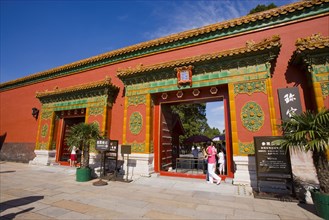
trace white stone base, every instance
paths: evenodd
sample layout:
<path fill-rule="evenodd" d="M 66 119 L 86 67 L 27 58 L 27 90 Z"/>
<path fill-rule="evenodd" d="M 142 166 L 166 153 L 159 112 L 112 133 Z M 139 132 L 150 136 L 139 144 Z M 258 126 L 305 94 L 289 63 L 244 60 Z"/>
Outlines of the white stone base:
<path fill-rule="evenodd" d="M 233 156 L 233 160 L 235 165 L 235 171 L 234 175 L 233 184 L 238 185 L 244 185 L 253 187 L 257 187 L 256 165 L 256 164 L 254 156 Z"/>
<path fill-rule="evenodd" d="M 154 171 L 154 154 L 138 154 L 134 153 L 129 155 L 124 155 L 123 159 L 124 163 L 122 168 L 124 171 L 124 177 L 126 180 L 127 176 L 126 176 L 128 173 L 128 180 L 133 180 L 138 178 L 142 176 L 146 177 L 150 177 L 151 175 Z M 128 160 L 128 170 L 127 167 L 127 158 Z"/>
<path fill-rule="evenodd" d="M 49 150 L 51 151 L 45 150 L 35 150 L 36 157 L 31 161 L 29 161 L 29 164 L 36 165 L 43 165 L 47 166 L 53 164 L 55 164 L 56 154 L 56 150 Z"/>

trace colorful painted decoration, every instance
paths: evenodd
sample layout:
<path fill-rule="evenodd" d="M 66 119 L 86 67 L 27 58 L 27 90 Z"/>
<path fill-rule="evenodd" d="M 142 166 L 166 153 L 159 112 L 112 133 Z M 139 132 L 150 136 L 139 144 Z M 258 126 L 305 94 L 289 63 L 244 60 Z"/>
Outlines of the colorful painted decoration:
<path fill-rule="evenodd" d="M 234 93 L 235 95 L 245 93 L 249 95 L 250 95 L 255 92 L 261 92 L 266 93 L 266 86 L 265 81 L 254 81 L 252 82 L 238 83 L 234 85 Z"/>
<path fill-rule="evenodd" d="M 138 112 L 133 112 L 130 117 L 129 126 L 129 130 L 130 128 L 131 133 L 136 135 L 139 134 L 142 128 L 143 122 L 142 115 Z"/>
<path fill-rule="evenodd" d="M 329 94 L 329 82 L 324 82 L 326 83 L 321 83 L 321 87 L 322 93 L 324 97 L 324 98 L 328 96 Z"/>
<path fill-rule="evenodd" d="M 255 102 L 248 102 L 242 107 L 241 116 L 242 123 L 244 127 L 248 130 L 252 132 L 255 132 L 259 130 L 263 126 L 264 122 L 264 113 L 260 105 L 259 105 Z"/>
<path fill-rule="evenodd" d="M 239 153 L 242 154 L 254 155 L 255 154 L 255 150 L 254 143 L 252 142 L 239 142 Z"/>
<path fill-rule="evenodd" d="M 47 137 L 46 136 L 48 132 L 48 125 L 46 124 L 44 125 L 43 126 L 41 132 L 41 136 L 43 137 Z"/>

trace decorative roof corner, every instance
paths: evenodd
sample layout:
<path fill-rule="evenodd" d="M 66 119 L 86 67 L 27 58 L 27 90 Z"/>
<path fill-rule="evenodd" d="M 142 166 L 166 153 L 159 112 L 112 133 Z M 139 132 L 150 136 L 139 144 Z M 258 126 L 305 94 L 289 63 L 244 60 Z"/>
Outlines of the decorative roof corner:
<path fill-rule="evenodd" d="M 318 62 L 315 60 L 318 60 L 329 59 L 329 36 L 322 36 L 322 34 L 321 33 L 317 33 L 305 38 L 298 38 L 295 44 L 296 48 L 289 62 L 290 63 L 295 64 L 299 64 L 302 62 L 306 65 Z"/>
<path fill-rule="evenodd" d="M 46 103 L 61 101 L 66 100 L 71 100 L 83 98 L 96 96 L 103 95 L 116 96 L 119 90 L 119 87 L 112 84 L 111 80 L 112 79 L 107 76 L 104 80 L 92 82 L 92 83 L 78 85 L 64 88 L 60 88 L 57 86 L 52 90 L 50 91 L 46 90 L 42 92 L 36 92 L 36 98 L 38 98 L 43 104 Z"/>

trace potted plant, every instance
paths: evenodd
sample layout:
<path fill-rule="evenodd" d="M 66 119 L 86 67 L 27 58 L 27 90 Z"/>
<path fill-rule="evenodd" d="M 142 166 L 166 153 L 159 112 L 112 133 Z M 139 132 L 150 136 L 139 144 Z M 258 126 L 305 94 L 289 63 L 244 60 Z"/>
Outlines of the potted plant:
<path fill-rule="evenodd" d="M 286 149 L 299 150 L 306 152 L 312 151 L 313 163 L 315 167 L 320 186 L 320 190 L 311 190 L 311 195 L 317 211 L 320 216 L 326 219 L 329 219 L 329 167 L 327 153 L 329 146 L 329 109 L 323 109 L 317 113 L 309 111 L 304 112 L 300 115 L 294 114 L 290 119 L 282 121 L 280 126 L 283 132 L 283 138 L 275 142 Z"/>
<path fill-rule="evenodd" d="M 91 170 L 89 166 L 89 159 L 90 145 L 95 142 L 95 140 L 100 138 L 100 134 L 99 127 L 96 123 L 89 123 L 91 124 L 84 123 L 80 123 L 71 127 L 70 132 L 66 139 L 67 144 L 72 148 L 73 146 L 77 146 L 82 152 L 81 161 L 81 166 L 77 169 L 76 176 L 76 180 L 80 182 L 89 181 L 91 178 Z"/>

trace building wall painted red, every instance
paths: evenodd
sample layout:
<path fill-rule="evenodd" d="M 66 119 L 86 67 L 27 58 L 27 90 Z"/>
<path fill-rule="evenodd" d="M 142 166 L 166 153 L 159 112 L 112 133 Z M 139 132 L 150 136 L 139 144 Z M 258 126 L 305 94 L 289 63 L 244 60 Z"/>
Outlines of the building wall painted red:
<path fill-rule="evenodd" d="M 37 91 L 53 90 L 57 86 L 61 88 L 83 84 L 103 79 L 107 76 L 111 77 L 112 83 L 121 88 L 113 106 L 112 113 L 111 127 L 121 129 L 110 129 L 110 138 L 119 140 L 122 143 L 122 134 L 124 106 L 123 84 L 116 76 L 116 72 L 118 68 L 134 67 L 139 64 L 149 65 L 196 55 L 221 51 L 244 46 L 246 41 L 253 40 L 257 42 L 265 38 L 276 34 L 280 35 L 282 47 L 275 64 L 272 81 L 276 117 L 280 119 L 280 112 L 276 92 L 278 88 L 282 88 L 288 86 L 301 85 L 300 92 L 303 109 L 305 109 L 305 104 L 304 99 L 308 89 L 303 85 L 307 85 L 306 78 L 300 75 L 301 71 L 288 68 L 288 62 L 296 48 L 295 43 L 297 39 L 309 36 L 315 33 L 320 33 L 324 36 L 328 36 L 329 32 L 328 28 L 329 24 L 328 16 L 304 21 L 271 28 L 271 27 L 259 31 L 231 37 L 213 42 L 209 42 L 204 44 L 176 50 L 139 58 L 121 63 L 90 70 L 51 80 L 6 91 L 1 92 L 1 106 L 0 133 L 7 132 L 7 137 L 6 142 L 35 142 L 37 134 L 38 124 L 31 114 L 32 107 L 41 108 L 41 104 L 35 96 Z"/>

